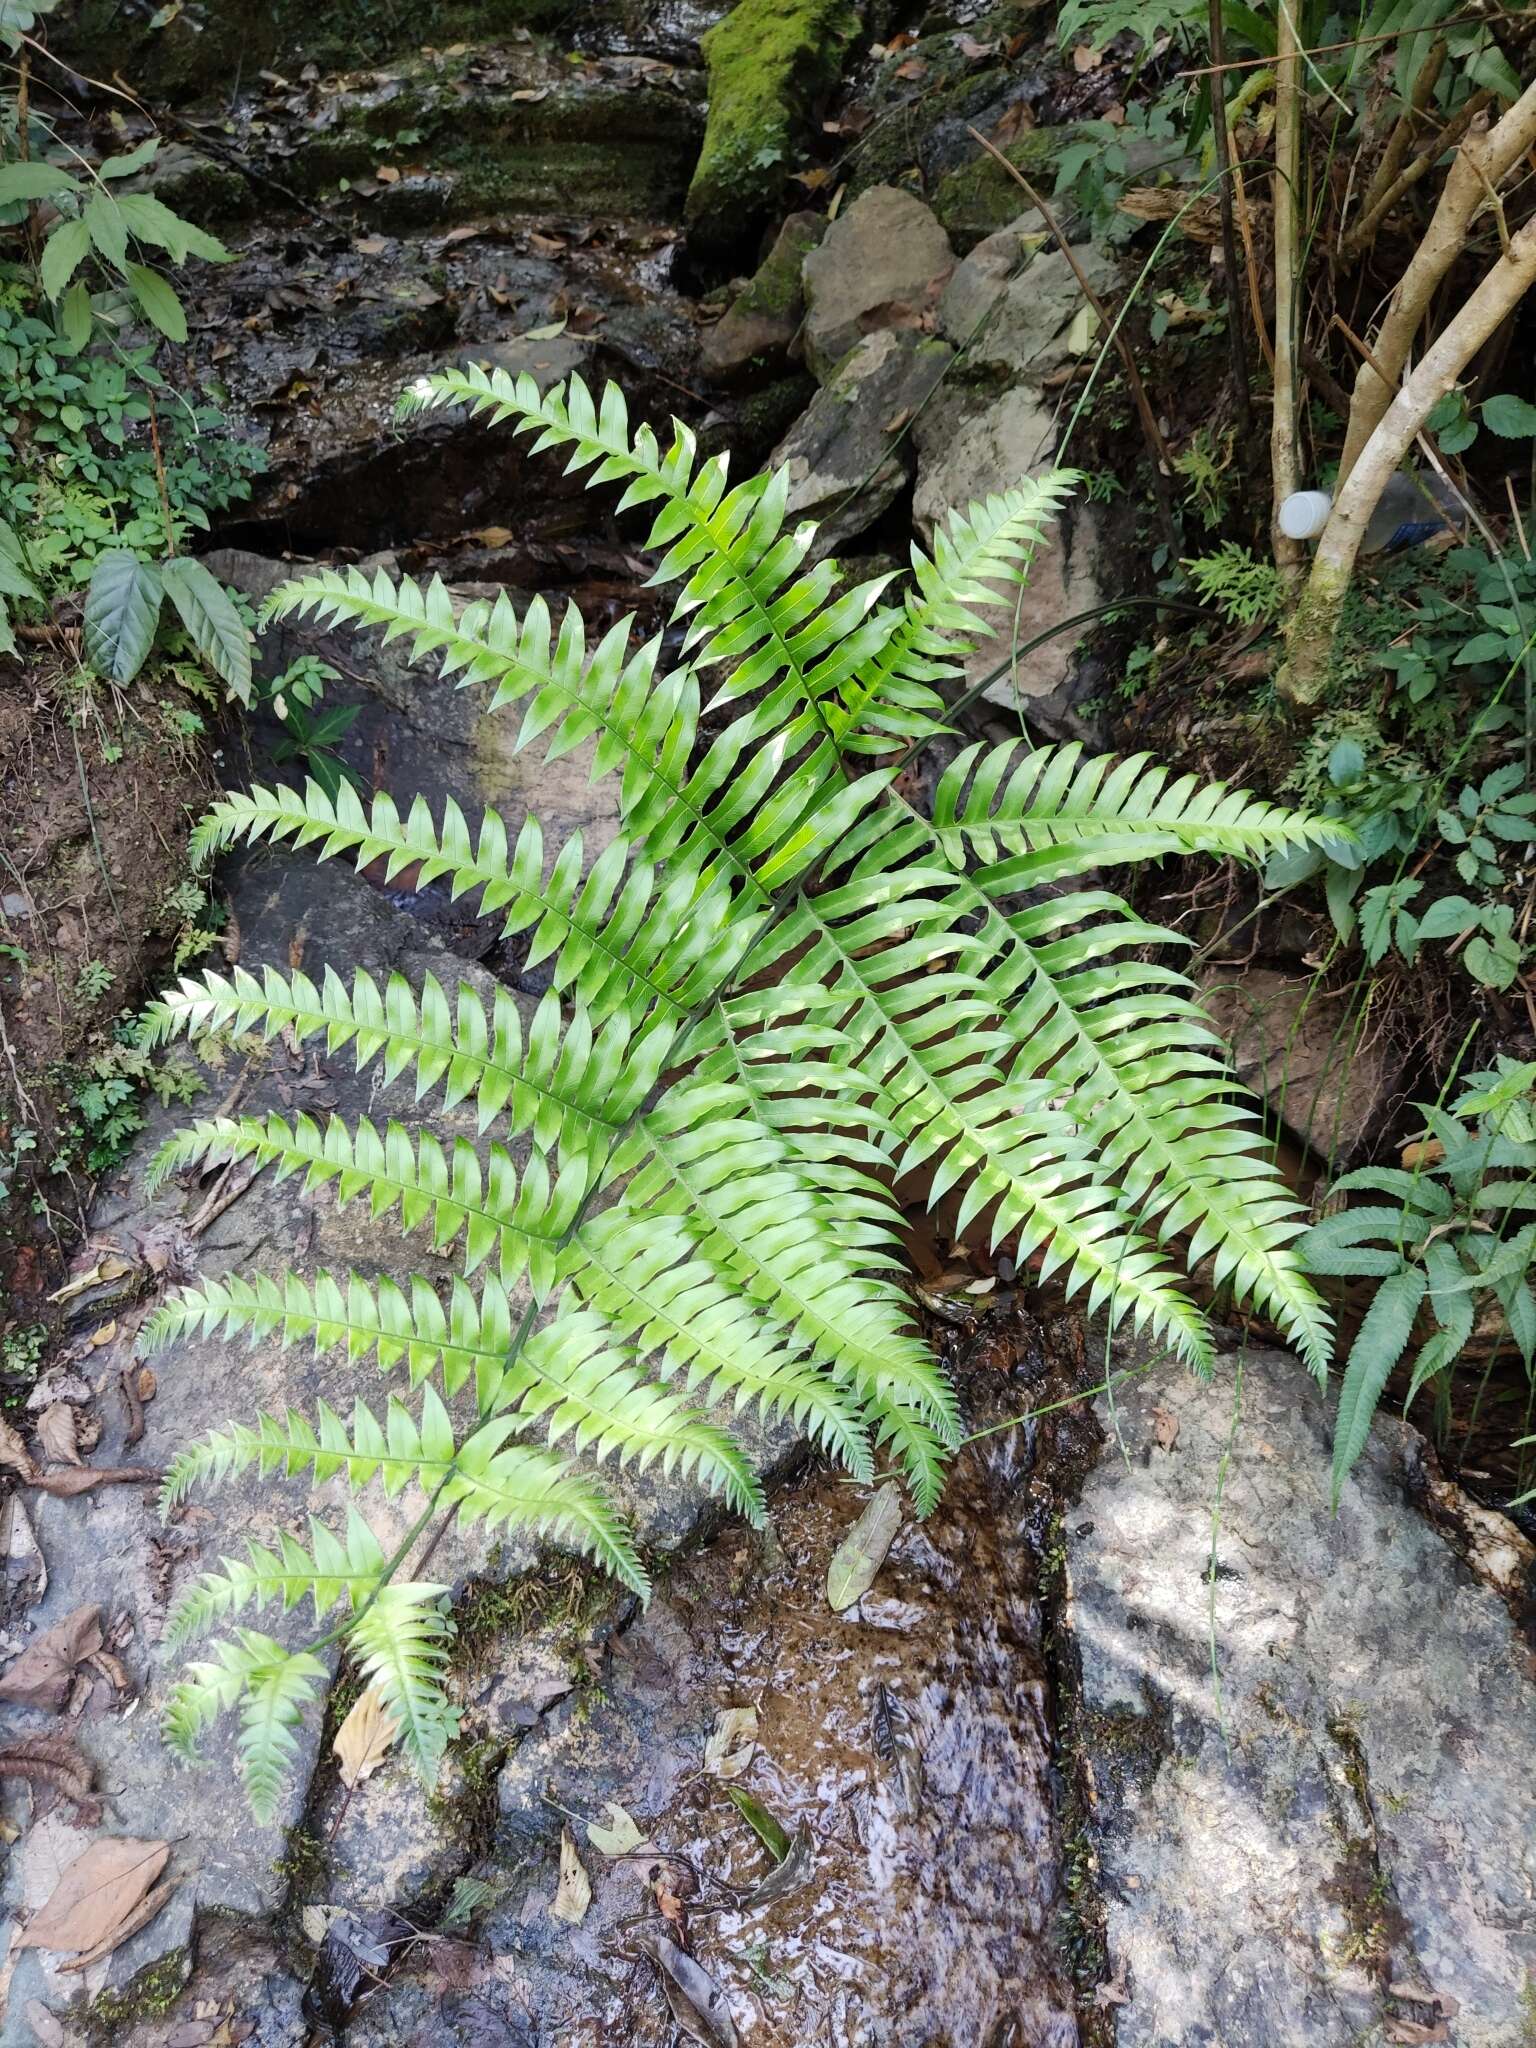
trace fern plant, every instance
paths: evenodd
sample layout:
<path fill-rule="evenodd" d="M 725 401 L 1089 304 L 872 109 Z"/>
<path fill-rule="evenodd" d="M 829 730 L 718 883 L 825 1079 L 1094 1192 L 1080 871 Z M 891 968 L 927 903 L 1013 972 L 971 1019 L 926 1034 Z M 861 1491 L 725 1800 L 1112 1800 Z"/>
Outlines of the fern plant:
<path fill-rule="evenodd" d="M 960 750 L 926 814 L 900 792 L 902 755 L 945 729 L 942 691 L 1027 563 L 1071 478 L 1032 480 L 952 520 L 894 602 L 885 576 L 838 593 L 832 563 L 806 567 L 812 528 L 787 529 L 785 473 L 729 486 L 724 459 L 701 459 L 689 431 L 631 430 L 623 397 L 469 370 L 430 378 L 420 398 L 505 419 L 653 516 L 648 539 L 687 626 L 680 665 L 663 667 L 659 638 L 633 650 L 627 621 L 589 647 L 574 609 L 557 625 L 539 599 L 519 619 L 506 595 L 458 610 L 445 587 L 318 569 L 279 590 L 270 611 L 382 629 L 521 720 L 517 741 L 558 754 L 591 741 L 594 775 L 617 778 L 621 833 L 587 869 L 579 837 L 550 850 L 534 817 L 512 838 L 501 818 L 314 784 L 228 795 L 200 828 L 200 853 L 262 840 L 448 885 L 527 940 L 554 983 L 526 1026 L 510 994 L 242 968 L 185 979 L 155 1009 L 158 1037 L 220 1029 L 307 1038 L 475 1113 L 487 1143 L 280 1115 L 199 1120 L 163 1148 L 158 1176 L 204 1160 L 248 1159 L 368 1206 L 463 1266 L 446 1299 L 422 1276 L 373 1283 L 353 1274 L 204 1280 L 161 1308 L 148 1333 L 160 1345 L 194 1329 L 342 1350 L 409 1384 L 384 1407 L 264 1417 L 214 1433 L 175 1459 L 164 1500 L 248 1468 L 425 1496 L 409 1537 L 386 1559 L 358 1517 L 344 1544 L 322 1526 L 210 1573 L 175 1618 L 179 1640 L 253 1605 L 311 1600 L 325 1632 L 295 1656 L 245 1627 L 183 1678 L 168 1719 L 182 1748 L 239 1698 L 249 1791 L 262 1804 L 327 1642 L 357 1653 L 428 1775 L 447 1740 L 440 1588 L 396 1579 L 431 1515 L 509 1524 L 572 1544 L 644 1595 L 647 1575 L 599 1470 L 624 1463 L 696 1479 L 754 1521 L 764 1514 L 759 1481 L 718 1411 L 787 1415 L 859 1479 L 888 1453 L 926 1513 L 960 1432 L 956 1396 L 916 1330 L 903 1287 L 893 1178 L 920 1168 L 934 1197 L 961 1186 L 960 1227 L 1016 1252 L 1206 1371 L 1212 1340 L 1176 1273 L 1180 1256 L 1279 1326 L 1322 1374 L 1329 1320 L 1294 1256 L 1298 1209 L 1254 1152 L 1250 1119 L 1187 982 L 1151 955 L 1168 938 L 1101 886 L 1058 887 L 1090 870 L 1187 851 L 1258 861 L 1338 829 L 1150 765 L 1016 744 Z"/>
<path fill-rule="evenodd" d="M 1314 1275 L 1379 1281 L 1349 1353 L 1340 1390 L 1333 1453 L 1333 1499 L 1336 1507 L 1343 1482 L 1365 1448 L 1369 1427 L 1391 1374 L 1412 1350 L 1405 1413 L 1422 1389 L 1446 1378 L 1476 1331 L 1517 1350 L 1529 1375 L 1536 1355 L 1536 1299 L 1531 1276 L 1536 1263 L 1536 1064 L 1520 1064 L 1501 1056 L 1496 1070 L 1469 1076 L 1466 1090 L 1451 1110 L 1422 1103 L 1426 1136 L 1412 1151 L 1413 1166 L 1360 1168 L 1334 1183 L 1331 1194 L 1369 1193 L 1376 1201 L 1340 1210 L 1310 1228 L 1299 1249 Z"/>

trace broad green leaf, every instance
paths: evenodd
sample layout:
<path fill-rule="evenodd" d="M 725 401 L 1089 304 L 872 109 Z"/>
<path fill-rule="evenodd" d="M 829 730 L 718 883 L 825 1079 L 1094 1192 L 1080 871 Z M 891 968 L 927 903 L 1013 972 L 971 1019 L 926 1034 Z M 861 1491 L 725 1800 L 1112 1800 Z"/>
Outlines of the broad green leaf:
<path fill-rule="evenodd" d="M 12 557 L 4 551 L 0 551 L 0 595 L 27 598 L 40 601 L 41 594 L 32 580 Z"/>
<path fill-rule="evenodd" d="M 159 136 L 151 136 L 126 153 L 105 159 L 99 166 L 99 175 L 104 179 L 113 179 L 131 176 L 145 168 L 153 159 L 160 147 Z"/>
<path fill-rule="evenodd" d="M 64 292 L 59 308 L 58 323 L 62 347 L 70 354 L 78 354 L 90 340 L 93 324 L 93 311 L 90 293 L 84 284 L 75 281 Z"/>
<path fill-rule="evenodd" d="M 188 333 L 184 309 L 174 290 L 160 274 L 148 266 L 130 262 L 125 265 L 125 271 L 133 297 L 143 313 L 160 332 L 173 342 L 184 343 Z"/>
<path fill-rule="evenodd" d="M 86 205 L 83 218 L 91 243 L 106 262 L 121 272 L 127 260 L 127 226 L 118 202 L 104 191 L 96 191 Z"/>
<path fill-rule="evenodd" d="M 0 164 L 0 205 L 54 198 L 78 190 L 77 180 L 58 166 L 40 162 Z"/>
<path fill-rule="evenodd" d="M 83 620 L 85 649 L 88 662 L 99 676 L 118 683 L 126 683 L 140 670 L 153 642 L 164 590 L 158 568 L 125 551 L 113 551 L 98 557 L 88 589 Z"/>
<path fill-rule="evenodd" d="M 1501 393 L 1489 399 L 1481 408 L 1484 424 L 1495 434 L 1504 438 L 1527 438 L 1536 436 L 1536 406 L 1513 394 Z"/>
<path fill-rule="evenodd" d="M 197 559 L 179 556 L 163 564 L 161 573 L 165 590 L 199 652 L 242 704 L 249 704 L 251 685 L 251 636 L 226 590 Z"/>
<path fill-rule="evenodd" d="M 88 252 L 90 245 L 90 234 L 84 220 L 65 220 L 56 225 L 44 246 L 39 268 L 43 288 L 49 299 L 57 299 Z"/>

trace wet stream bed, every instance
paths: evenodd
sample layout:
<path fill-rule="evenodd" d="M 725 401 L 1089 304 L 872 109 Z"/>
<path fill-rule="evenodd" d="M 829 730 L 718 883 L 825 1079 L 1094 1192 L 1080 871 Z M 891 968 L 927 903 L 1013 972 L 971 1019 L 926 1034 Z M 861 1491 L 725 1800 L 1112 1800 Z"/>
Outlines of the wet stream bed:
<path fill-rule="evenodd" d="M 668 1572 L 651 1602 L 580 1647 L 589 1678 L 544 1712 L 512 1750 L 500 1774 L 493 1851 L 475 1871 L 495 1892 L 474 1946 L 433 1939 L 410 1943 L 388 1982 L 359 2000 L 346 2027 L 348 2041 L 558 2042 L 572 2048 L 662 2048 L 681 2039 L 794 2048 L 1063 2048 L 1080 2040 L 1054 1767 L 1049 1603 L 1042 1591 L 1062 1472 L 1088 1450 L 1089 1425 L 1059 1417 L 982 1438 L 960 1454 L 942 1504 L 926 1523 L 906 1518 L 872 1590 L 841 1616 L 829 1610 L 827 1564 L 865 1505 L 865 1492 L 814 1465 L 776 1491 L 765 1531 L 733 1527 Z M 1051 1400 L 1062 1384 L 1032 1325 L 1006 1307 L 989 1319 L 1014 1368 L 987 1367 L 971 1382 L 973 1430 Z M 714 2018 L 669 2006 L 655 1950 L 677 1937 L 721 1996 Z M 558 1915 L 562 1824 L 568 1826 L 593 1889 L 579 1925 Z M 590 1846 L 585 1822 L 603 1820 L 610 1800 L 631 1815 L 645 1840 L 634 1854 L 613 1859 Z M 727 1792 L 729 1783 L 760 1803 L 793 1842 L 779 1867 Z M 719 1714 L 752 1708 L 756 1729 L 731 1739 L 723 1774 L 706 1761 Z M 494 1712 L 518 1714 L 517 1678 L 495 1673 L 476 1689 Z"/>

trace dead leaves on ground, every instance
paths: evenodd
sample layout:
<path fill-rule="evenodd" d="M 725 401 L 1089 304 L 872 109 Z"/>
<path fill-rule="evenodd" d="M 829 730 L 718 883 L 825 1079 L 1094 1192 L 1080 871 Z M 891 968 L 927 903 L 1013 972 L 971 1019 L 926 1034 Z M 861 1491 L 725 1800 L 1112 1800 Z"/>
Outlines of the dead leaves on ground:
<path fill-rule="evenodd" d="M 36 1640 L 0 1676 L 0 1701 L 57 1712 L 61 1711 L 73 1685 L 77 1665 L 101 1652 L 104 1646 L 100 1605 L 88 1604 L 76 1609 Z"/>
<path fill-rule="evenodd" d="M 827 1577 L 827 1598 L 834 1612 L 844 1612 L 870 1589 L 902 1524 L 901 1489 L 893 1482 L 887 1482 L 876 1491 L 832 1558 Z"/>
<path fill-rule="evenodd" d="M 755 1752 L 758 1723 L 756 1707 L 749 1705 L 744 1707 L 721 1708 L 717 1713 L 714 1728 L 706 1742 L 704 1765 L 706 1772 L 723 1779 L 738 1777 L 749 1765 Z"/>
<path fill-rule="evenodd" d="M 350 1791 L 383 1763 L 400 1732 L 400 1723 L 390 1711 L 376 1687 L 369 1687 L 357 1700 L 343 1721 L 334 1739 L 333 1752 L 339 1762 L 341 1784 Z"/>
<path fill-rule="evenodd" d="M 556 1894 L 550 1908 L 552 1916 L 573 1926 L 581 1924 L 591 1903 L 592 1891 L 590 1880 L 580 1858 L 571 1828 L 566 1824 L 561 1833 L 560 1873 Z"/>
<path fill-rule="evenodd" d="M 92 1843 L 63 1871 L 55 1890 L 15 1938 L 15 1949 L 33 1946 L 72 1956 L 59 1970 L 77 1972 L 109 1953 L 155 1917 L 176 1889 L 176 1879 L 158 1883 L 169 1856 L 169 1844 L 108 1836 Z"/>
<path fill-rule="evenodd" d="M 70 1801 L 77 1810 L 77 1817 L 91 1825 L 98 1824 L 101 1816 L 100 1802 L 92 1793 L 92 1768 L 68 1734 L 57 1733 L 23 1736 L 0 1746 L 0 1777 L 20 1778 Z"/>

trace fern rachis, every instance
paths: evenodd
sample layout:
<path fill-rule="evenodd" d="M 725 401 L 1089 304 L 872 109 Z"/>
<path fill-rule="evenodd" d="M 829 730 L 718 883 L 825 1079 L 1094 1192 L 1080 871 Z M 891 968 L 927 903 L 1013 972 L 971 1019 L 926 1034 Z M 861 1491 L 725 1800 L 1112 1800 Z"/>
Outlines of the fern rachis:
<path fill-rule="evenodd" d="M 198 1326 L 405 1365 L 412 1397 L 236 1424 L 187 1449 L 171 1469 L 166 1499 L 248 1467 L 425 1496 L 424 1511 L 517 1525 L 577 1545 L 643 1593 L 645 1572 L 601 1475 L 623 1464 L 693 1478 L 753 1518 L 763 1507 L 752 1466 L 702 1398 L 789 1416 L 860 1479 L 888 1452 L 926 1511 L 961 1425 L 953 1391 L 918 1335 L 903 1286 L 895 1176 L 921 1168 L 935 1198 L 959 1186 L 964 1228 L 1038 1258 L 1086 1301 L 1149 1330 L 1200 1369 L 1211 1360 L 1204 1321 L 1175 1278 L 1181 1248 L 1281 1326 L 1321 1371 L 1329 1326 L 1292 1250 L 1297 1208 L 1257 1159 L 1220 1053 L 1179 975 L 1134 953 L 1167 940 L 1101 889 L 1031 900 L 1028 890 L 1091 867 L 1195 850 L 1253 861 L 1339 829 L 1150 768 L 1062 749 L 967 748 L 944 775 L 931 818 L 893 791 L 892 749 L 943 732 L 942 694 L 1072 480 L 1030 481 L 953 521 L 896 605 L 883 577 L 835 596 L 831 564 L 805 569 L 810 530 L 786 531 L 783 475 L 729 487 L 723 459 L 699 460 L 689 432 L 631 431 L 623 399 L 470 371 L 430 379 L 428 401 L 489 411 L 650 511 L 658 581 L 679 583 L 685 659 L 671 672 L 620 623 L 590 651 L 574 609 L 556 627 L 542 601 L 455 604 L 445 588 L 320 569 L 280 589 L 270 611 L 379 628 L 521 719 L 515 745 L 592 746 L 594 773 L 617 777 L 620 834 L 588 869 L 578 838 L 548 857 L 534 818 L 511 841 L 501 819 L 309 786 L 229 795 L 199 830 L 200 850 L 265 840 L 443 883 L 526 938 L 553 987 L 527 1020 L 510 994 L 265 970 L 184 979 L 154 1013 L 158 1035 L 219 1029 L 312 1037 L 424 1098 L 473 1106 L 483 1144 L 375 1124 L 249 1116 L 197 1122 L 164 1148 L 158 1172 L 212 1156 L 254 1158 L 386 1214 L 463 1269 L 446 1300 L 422 1277 L 210 1278 L 165 1304 L 149 1333 L 162 1343 Z M 266 1601 L 311 1598 L 388 1698 L 409 1753 L 430 1774 L 451 1726 L 441 1689 L 447 1638 L 438 1588 L 399 1582 L 357 1516 L 345 1544 L 322 1528 L 204 1576 L 177 1620 L 183 1634 Z M 239 1698 L 251 1789 L 268 1801 L 320 1643 L 293 1655 L 242 1627 L 186 1675 L 168 1720 L 181 1747 Z M 708 742 L 699 733 L 705 690 L 730 719 Z"/>

